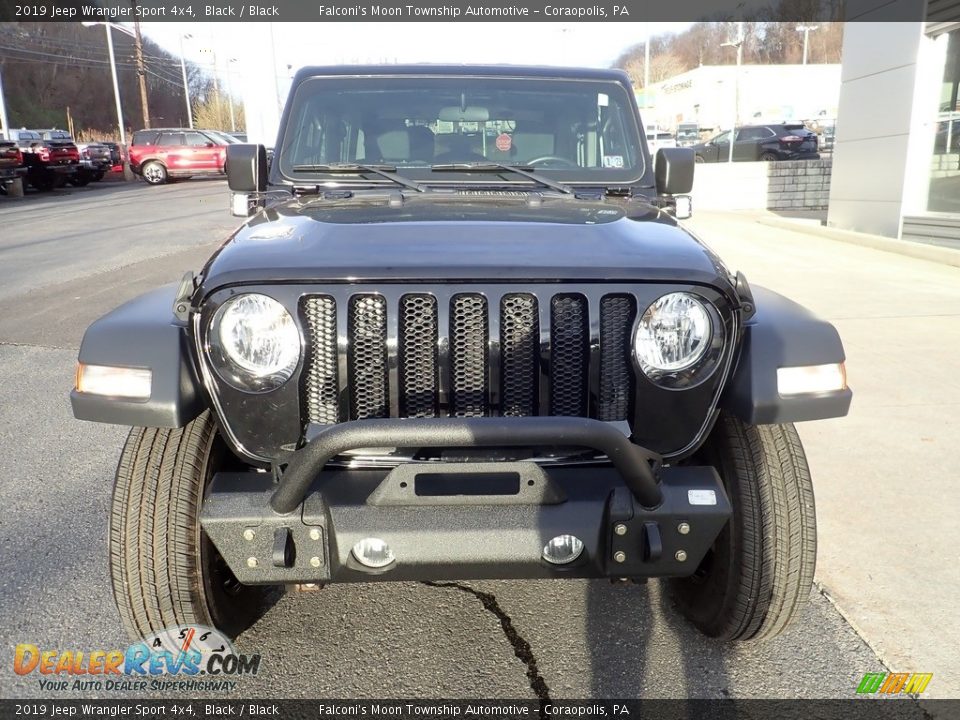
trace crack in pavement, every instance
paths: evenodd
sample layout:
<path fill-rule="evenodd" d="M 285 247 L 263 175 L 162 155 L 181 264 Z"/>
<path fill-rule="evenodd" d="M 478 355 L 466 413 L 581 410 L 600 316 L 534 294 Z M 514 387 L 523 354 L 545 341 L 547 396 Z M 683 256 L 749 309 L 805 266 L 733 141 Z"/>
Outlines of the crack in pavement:
<path fill-rule="evenodd" d="M 487 611 L 494 615 L 499 621 L 504 634 L 512 646 L 515 656 L 526 665 L 526 673 L 530 686 L 540 703 L 541 717 L 544 717 L 544 704 L 551 702 L 548 686 L 540 673 L 537 660 L 528 641 L 521 636 L 513 624 L 509 615 L 501 608 L 494 594 L 479 591 L 465 584 L 454 582 L 420 581 L 427 586 L 437 588 L 446 588 L 458 590 L 476 597 Z"/>

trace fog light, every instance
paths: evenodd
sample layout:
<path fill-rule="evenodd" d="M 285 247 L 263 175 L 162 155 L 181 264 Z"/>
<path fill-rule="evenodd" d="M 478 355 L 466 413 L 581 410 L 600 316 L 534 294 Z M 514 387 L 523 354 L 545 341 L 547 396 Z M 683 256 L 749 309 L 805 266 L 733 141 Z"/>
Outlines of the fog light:
<path fill-rule="evenodd" d="M 367 567 L 377 569 L 385 567 L 396 561 L 390 546 L 384 541 L 378 538 L 364 538 L 356 543 L 352 549 L 352 554 L 358 562 Z"/>
<path fill-rule="evenodd" d="M 544 546 L 542 554 L 543 559 L 553 564 L 559 565 L 571 563 L 579 557 L 583 550 L 583 544 L 581 540 L 574 536 L 565 534 L 554 537 Z"/>

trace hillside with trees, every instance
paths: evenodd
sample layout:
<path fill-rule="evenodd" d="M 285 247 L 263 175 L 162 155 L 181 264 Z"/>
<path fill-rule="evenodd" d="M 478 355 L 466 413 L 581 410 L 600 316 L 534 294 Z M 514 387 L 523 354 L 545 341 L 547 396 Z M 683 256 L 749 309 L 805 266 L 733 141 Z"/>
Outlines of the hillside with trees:
<path fill-rule="evenodd" d="M 9 121 L 12 127 L 68 127 L 68 112 L 77 130 L 94 128 L 104 135 L 116 136 L 117 121 L 109 57 L 104 26 L 85 27 L 79 23 L 0 23 L 0 64 Z M 173 55 L 143 36 L 143 54 L 151 126 L 184 126 L 188 123 L 179 57 Z M 128 130 L 143 127 L 134 40 L 119 30 L 112 30 L 124 120 Z M 213 93 L 213 82 L 202 67 L 187 62 L 188 83 L 192 99 L 201 106 Z"/>
<path fill-rule="evenodd" d="M 737 23 L 730 21 L 696 23 L 682 33 L 657 35 L 650 38 L 650 65 L 649 80 L 651 84 L 658 82 L 703 65 L 723 65 L 736 63 L 736 48 L 723 45 L 737 38 Z M 746 21 L 744 25 L 743 64 L 798 64 L 802 62 L 804 33 L 797 30 L 800 22 Z M 839 63 L 841 58 L 843 22 L 818 22 L 816 30 L 809 33 L 808 63 Z M 625 70 L 630 76 L 635 88 L 640 89 L 644 83 L 645 47 L 642 41 L 623 52 L 615 61 L 614 66 Z"/>

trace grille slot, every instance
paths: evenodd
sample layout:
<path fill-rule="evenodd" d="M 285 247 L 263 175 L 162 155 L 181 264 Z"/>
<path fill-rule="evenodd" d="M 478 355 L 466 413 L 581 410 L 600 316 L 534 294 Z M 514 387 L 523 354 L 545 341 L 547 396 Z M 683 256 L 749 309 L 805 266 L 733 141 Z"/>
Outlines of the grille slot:
<path fill-rule="evenodd" d="M 386 301 L 382 296 L 370 295 L 357 295 L 350 299 L 349 324 L 350 344 L 348 354 L 348 373 L 350 389 L 350 419 L 385 418 L 389 416 L 389 400 L 387 370 L 387 316 Z"/>
<path fill-rule="evenodd" d="M 500 308 L 501 380 L 501 414 L 505 416 L 531 416 L 536 414 L 536 399 L 538 395 L 538 362 L 540 338 L 538 301 L 532 294 L 510 294 L 502 297 Z"/>
<path fill-rule="evenodd" d="M 324 424 L 333 424 L 339 421 L 338 365 L 336 319 L 336 300 L 330 296 L 314 296 L 306 299 L 303 305 L 303 315 L 308 331 L 306 370 L 303 376 L 303 390 L 306 402 L 307 415 L 310 422 Z"/>
<path fill-rule="evenodd" d="M 487 386 L 488 368 L 487 350 L 488 336 L 487 302 L 484 296 L 477 294 L 457 294 L 451 299 L 450 318 L 451 409 L 449 414 L 456 417 L 479 417 L 488 414 L 488 390 Z"/>
<path fill-rule="evenodd" d="M 435 417 L 437 413 L 437 389 L 438 363 L 437 359 L 438 329 L 437 302 L 433 296 L 422 294 L 409 294 L 402 297 L 400 303 L 400 322 L 399 337 L 401 390 L 400 397 L 400 410 L 403 417 Z"/>
<path fill-rule="evenodd" d="M 589 321 L 586 298 L 581 295 L 572 294 L 554 296 L 551 305 L 551 335 L 552 357 L 551 361 L 550 414 L 557 416 L 585 416 L 587 408 L 587 375 L 589 356 Z"/>
<path fill-rule="evenodd" d="M 632 386 L 631 377 L 630 355 L 632 342 L 630 337 L 635 317 L 635 302 L 633 297 L 624 295 L 610 295 L 602 298 L 600 312 L 600 345 L 601 351 L 598 419 L 606 421 L 626 420 L 629 416 Z"/>

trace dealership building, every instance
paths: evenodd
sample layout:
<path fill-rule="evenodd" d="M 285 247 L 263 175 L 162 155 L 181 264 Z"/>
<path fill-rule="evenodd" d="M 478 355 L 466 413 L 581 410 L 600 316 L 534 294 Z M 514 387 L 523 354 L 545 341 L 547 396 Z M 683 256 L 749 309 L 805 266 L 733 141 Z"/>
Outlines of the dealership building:
<path fill-rule="evenodd" d="M 673 131 L 679 123 L 696 123 L 704 131 L 713 132 L 729 128 L 737 117 L 740 124 L 772 122 L 804 121 L 834 118 L 837 112 L 841 79 L 841 66 L 837 64 L 809 64 L 805 65 L 742 65 L 739 69 L 734 65 L 702 66 L 651 85 L 649 94 L 637 92 L 637 101 L 646 122 Z"/>
<path fill-rule="evenodd" d="M 960 4 L 955 0 L 928 0 L 925 22 L 869 22 L 875 14 L 880 21 L 885 11 L 879 0 L 874 0 L 879 10 L 863 13 L 858 21 L 845 24 L 841 78 L 827 222 L 831 226 L 892 237 L 960 248 L 960 29 L 960 23 L 941 20 L 960 16 Z"/>

